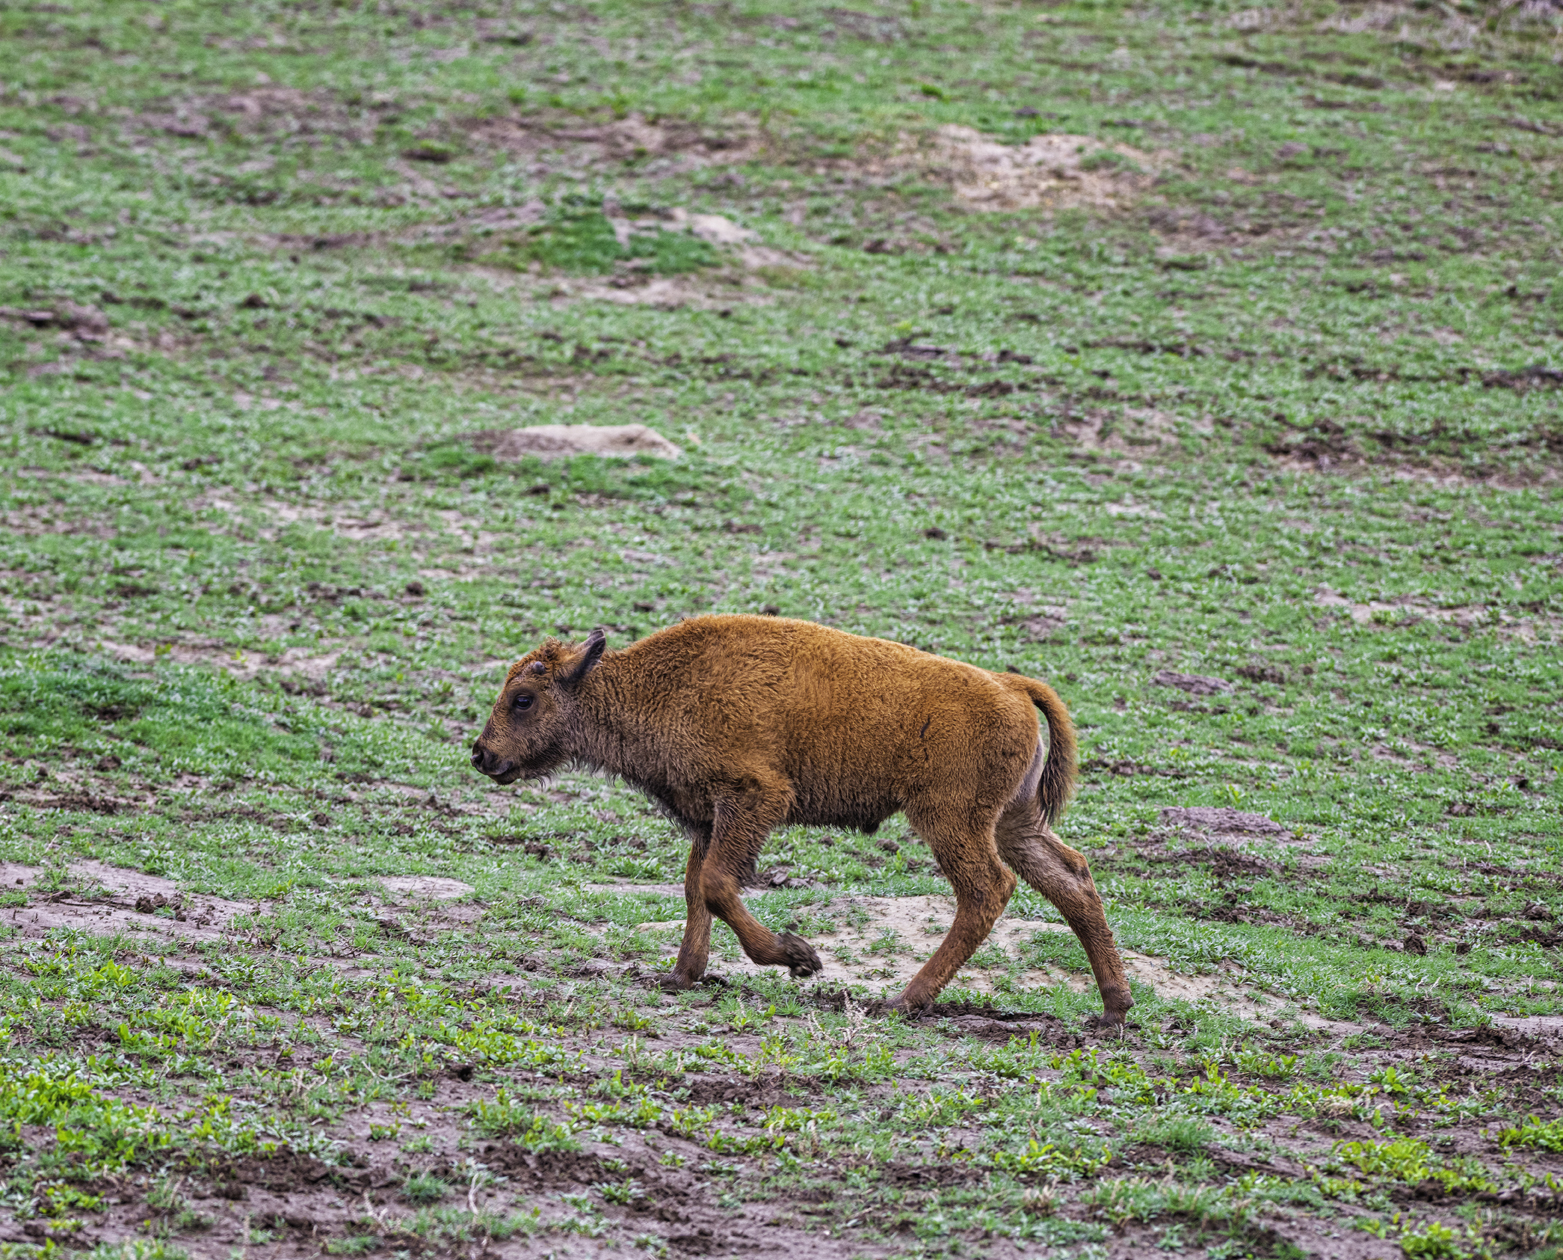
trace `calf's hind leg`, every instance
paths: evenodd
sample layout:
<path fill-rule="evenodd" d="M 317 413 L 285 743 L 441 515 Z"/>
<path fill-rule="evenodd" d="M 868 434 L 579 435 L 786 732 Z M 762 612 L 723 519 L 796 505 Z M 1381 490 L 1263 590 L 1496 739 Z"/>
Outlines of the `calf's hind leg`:
<path fill-rule="evenodd" d="M 1118 951 L 1085 857 L 1059 841 L 1045 822 L 1035 797 L 1027 794 L 1010 802 L 997 823 L 995 834 L 999 855 L 1022 878 L 1058 908 L 1084 948 L 1104 1002 L 1103 1023 L 1120 1024 L 1133 1003 Z"/>
<path fill-rule="evenodd" d="M 908 810 L 908 820 L 928 844 L 943 871 L 947 873 L 956 896 L 957 910 L 954 922 L 939 947 L 890 1008 L 912 1016 L 930 1007 L 939 993 L 987 937 L 1016 888 L 1015 876 L 998 861 L 991 828 L 960 820 L 921 816 L 919 811 Z"/>

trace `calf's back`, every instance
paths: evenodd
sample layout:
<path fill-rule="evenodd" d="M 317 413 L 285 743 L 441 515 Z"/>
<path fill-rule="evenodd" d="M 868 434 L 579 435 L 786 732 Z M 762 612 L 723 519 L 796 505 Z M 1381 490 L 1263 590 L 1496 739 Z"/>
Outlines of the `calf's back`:
<path fill-rule="evenodd" d="M 605 657 L 581 695 L 589 739 L 594 714 L 604 731 L 613 731 L 631 764 L 611 767 L 680 807 L 752 784 L 784 788 L 790 801 L 783 821 L 871 828 L 890 814 L 931 796 L 955 794 L 985 813 L 1003 805 L 1021 782 L 1039 744 L 1033 699 L 1012 678 L 880 639 L 867 638 L 806 622 L 764 617 L 714 616 L 691 619 Z"/>

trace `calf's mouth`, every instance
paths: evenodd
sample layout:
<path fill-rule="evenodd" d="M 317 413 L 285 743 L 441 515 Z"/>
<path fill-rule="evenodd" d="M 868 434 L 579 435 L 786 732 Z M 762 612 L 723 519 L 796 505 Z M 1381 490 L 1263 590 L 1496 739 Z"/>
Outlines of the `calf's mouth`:
<path fill-rule="evenodd" d="M 515 761 L 501 759 L 493 755 L 479 742 L 474 744 L 470 760 L 474 769 L 502 785 L 507 785 L 522 777 L 525 768 Z"/>

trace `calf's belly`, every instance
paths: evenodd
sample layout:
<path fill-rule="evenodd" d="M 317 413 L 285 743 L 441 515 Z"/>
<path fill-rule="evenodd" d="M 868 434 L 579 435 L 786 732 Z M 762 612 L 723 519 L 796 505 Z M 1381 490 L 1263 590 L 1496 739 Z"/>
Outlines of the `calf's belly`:
<path fill-rule="evenodd" d="M 818 806 L 813 808 L 796 805 L 783 822 L 787 825 L 818 826 L 857 830 L 867 834 L 873 834 L 886 818 L 897 812 L 899 804 L 879 802 L 869 806 L 851 806 L 839 803 Z"/>

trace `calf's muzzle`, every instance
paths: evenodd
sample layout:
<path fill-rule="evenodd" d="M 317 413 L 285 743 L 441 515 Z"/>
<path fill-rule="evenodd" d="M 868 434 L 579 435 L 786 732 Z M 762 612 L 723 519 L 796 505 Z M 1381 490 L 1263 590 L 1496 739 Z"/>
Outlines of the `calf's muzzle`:
<path fill-rule="evenodd" d="M 471 765 L 478 771 L 490 777 L 498 778 L 504 776 L 514 768 L 511 762 L 498 758 L 485 747 L 481 738 L 474 743 L 471 758 Z"/>

